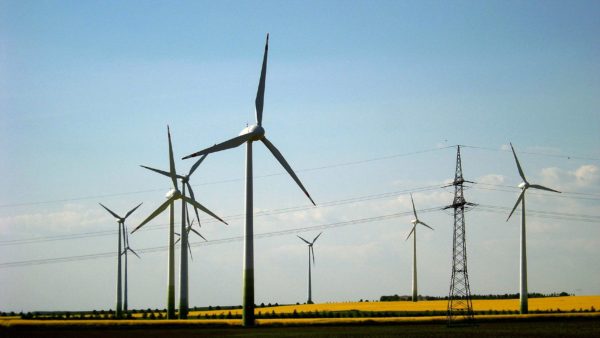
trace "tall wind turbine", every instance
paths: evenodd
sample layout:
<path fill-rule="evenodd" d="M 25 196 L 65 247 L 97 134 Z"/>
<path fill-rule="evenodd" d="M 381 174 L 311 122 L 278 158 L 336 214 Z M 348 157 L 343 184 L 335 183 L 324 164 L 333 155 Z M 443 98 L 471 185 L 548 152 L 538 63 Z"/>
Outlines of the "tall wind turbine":
<path fill-rule="evenodd" d="M 181 255 L 181 272 L 182 276 L 181 280 L 180 301 L 180 316 L 187 317 L 188 308 L 187 263 L 187 237 L 185 203 L 188 203 L 226 224 L 223 220 L 192 198 L 185 196 L 186 186 L 190 184 L 182 179 L 183 185 L 182 191 L 179 190 L 177 179 L 185 177 L 189 179 L 189 175 L 197 168 L 204 158 L 199 159 L 194 165 L 187 176 L 177 175 L 174 161 L 170 130 L 168 126 L 169 157 L 170 167 L 169 173 L 164 171 L 147 167 L 143 167 L 167 176 L 171 178 L 173 187 L 166 195 L 167 201 L 162 204 L 139 225 L 131 232 L 133 233 L 139 229 L 161 213 L 170 206 L 169 250 L 168 257 L 168 277 L 167 300 L 167 318 L 172 320 L 175 316 L 174 257 L 174 205 L 176 200 L 182 200 L 181 235 L 182 246 Z"/>
<path fill-rule="evenodd" d="M 199 156 L 236 147 L 246 143 L 246 178 L 245 211 L 246 215 L 245 222 L 244 244 L 243 299 L 243 326 L 253 326 L 255 322 L 254 313 L 254 270 L 253 247 L 253 189 L 252 156 L 252 142 L 260 140 L 280 163 L 310 200 L 314 206 L 314 202 L 290 166 L 279 151 L 265 136 L 265 130 L 262 125 L 262 121 L 267 64 L 268 44 L 269 35 L 267 34 L 266 42 L 261 72 L 257 94 L 255 102 L 256 114 L 256 125 L 249 126 L 242 130 L 240 135 L 229 140 L 184 157 L 183 159 Z"/>
<path fill-rule="evenodd" d="M 418 224 L 420 224 L 432 230 L 434 230 L 430 226 L 423 222 L 418 218 L 413 199 L 412 194 L 410 194 L 414 216 L 415 218 L 410 222 L 414 225 L 411 230 L 406 239 L 407 241 L 413 234 L 413 269 L 412 274 L 413 278 L 412 283 L 412 301 L 416 303 L 418 299 L 417 281 L 417 264 L 416 233 L 416 229 Z"/>
<path fill-rule="evenodd" d="M 312 299 L 311 277 L 311 255 L 313 264 L 315 264 L 314 248 L 313 247 L 314 244 L 318 238 L 322 233 L 321 231 L 315 238 L 314 238 L 312 242 L 310 242 L 303 238 L 299 236 L 296 236 L 299 238 L 303 241 L 308 245 L 308 297 L 307 304 L 313 304 Z"/>
<path fill-rule="evenodd" d="M 520 313 L 524 314 L 528 313 L 528 299 L 527 276 L 526 240 L 525 192 L 529 188 L 537 189 L 560 193 L 560 191 L 555 190 L 536 184 L 530 184 L 526 179 L 512 144 L 511 142 L 510 144 L 515 160 L 519 174 L 523 181 L 517 186 L 522 190 L 516 202 L 507 219 L 508 222 L 520 202 L 521 204 L 521 219 L 520 264 Z"/>
<path fill-rule="evenodd" d="M 125 225 L 124 225 L 126 218 L 130 216 L 142 203 L 141 203 L 131 210 L 123 217 L 121 217 L 111 210 L 105 206 L 100 203 L 99 204 L 114 217 L 117 219 L 118 227 L 119 231 L 118 238 L 117 271 L 116 300 L 116 312 L 115 314 L 117 318 L 121 318 L 123 309 L 122 304 L 122 273 L 121 256 L 123 252 L 122 248 L 123 246 L 121 241 L 122 237 L 125 232 Z M 125 247 L 128 248 L 127 242 L 124 240 Z M 124 310 L 126 311 L 126 305 Z"/>

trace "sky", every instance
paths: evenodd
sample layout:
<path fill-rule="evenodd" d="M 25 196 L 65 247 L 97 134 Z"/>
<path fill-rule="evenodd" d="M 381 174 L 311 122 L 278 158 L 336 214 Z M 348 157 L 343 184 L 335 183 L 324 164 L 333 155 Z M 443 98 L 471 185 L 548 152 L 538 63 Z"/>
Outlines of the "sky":
<path fill-rule="evenodd" d="M 412 241 L 406 241 L 412 220 L 409 192 L 413 195 L 420 218 L 435 229 L 417 229 L 419 294 L 447 296 L 450 284 L 453 216 L 440 209 L 452 202 L 453 189 L 442 187 L 454 178 L 457 143 L 462 145 L 463 173 L 469 184 L 464 197 L 479 205 L 466 214 L 469 279 L 472 294 L 518 293 L 519 284 L 519 213 L 505 221 L 519 194 L 519 175 L 508 143 L 512 141 L 529 181 L 559 190 L 562 194 L 534 191 L 527 194 L 529 292 L 566 292 L 582 295 L 600 295 L 600 132 L 600 3 L 593 1 L 12 1 L 0 0 L 0 190 L 0 311 L 109 309 L 115 306 L 117 224 L 98 202 L 122 215 L 143 201 L 143 205 L 126 220 L 130 231 L 163 202 L 171 180 L 139 167 L 145 165 L 168 170 L 167 124 L 171 128 L 177 170 L 186 174 L 194 161 L 179 158 L 237 135 L 248 124 L 254 124 L 254 103 L 267 32 L 270 36 L 263 123 L 267 136 L 287 159 L 317 204 L 315 208 L 262 144 L 254 145 L 255 274 L 256 303 L 297 303 L 307 299 L 307 247 L 296 235 L 311 239 L 323 231 L 315 246 L 316 263 L 313 267 L 313 299 L 316 303 L 380 299 L 381 295 L 411 294 Z M 190 179 L 198 201 L 230 223 L 226 227 L 201 214 L 203 239 L 191 236 L 193 259 L 190 263 L 190 306 L 241 305 L 244 195 L 244 148 L 209 155 Z M 142 258 L 129 257 L 129 308 L 166 308 L 168 214 L 163 214 L 129 237 L 131 246 Z"/>

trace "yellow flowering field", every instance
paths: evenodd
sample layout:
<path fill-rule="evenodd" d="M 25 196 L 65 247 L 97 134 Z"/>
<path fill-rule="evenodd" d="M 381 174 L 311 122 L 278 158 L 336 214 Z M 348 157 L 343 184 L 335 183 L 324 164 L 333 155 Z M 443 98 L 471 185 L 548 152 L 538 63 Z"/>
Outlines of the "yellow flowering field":
<path fill-rule="evenodd" d="M 415 302 L 407 301 L 385 302 L 350 302 L 296 305 L 290 305 L 271 307 L 256 308 L 254 312 L 270 313 L 273 311 L 278 314 L 283 313 L 291 313 L 295 310 L 298 312 L 348 311 L 352 310 L 365 311 L 402 311 L 413 312 L 432 311 L 445 311 L 447 308 L 447 301 L 443 300 L 436 300 L 432 301 L 423 301 Z M 585 310 L 593 307 L 597 310 L 600 310 L 600 296 L 568 296 L 564 297 L 556 297 L 534 298 L 529 298 L 529 307 L 530 311 L 542 310 L 540 311 L 554 310 L 569 311 L 573 309 L 577 310 L 581 309 Z M 515 311 L 519 309 L 519 299 L 502 299 L 500 300 L 473 300 L 473 306 L 475 311 L 501 310 L 510 310 Z M 227 315 L 230 311 L 232 315 L 241 315 L 241 309 L 233 309 L 231 310 L 192 311 L 189 316 L 206 315 Z"/>

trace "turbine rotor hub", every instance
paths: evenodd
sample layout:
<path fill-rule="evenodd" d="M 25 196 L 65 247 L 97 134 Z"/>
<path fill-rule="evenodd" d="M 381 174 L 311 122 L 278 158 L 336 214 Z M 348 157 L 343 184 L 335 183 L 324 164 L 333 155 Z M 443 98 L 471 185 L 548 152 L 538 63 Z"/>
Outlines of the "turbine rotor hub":
<path fill-rule="evenodd" d="M 173 188 L 166 193 L 165 197 L 168 199 L 172 198 L 173 197 L 177 197 L 181 196 L 181 192 L 178 190 Z"/>
<path fill-rule="evenodd" d="M 257 141 L 261 140 L 264 136 L 265 135 L 265 131 L 263 127 L 258 125 L 250 125 L 242 130 L 239 135 L 243 135 L 250 134 L 252 135 L 251 140 L 253 141 Z"/>

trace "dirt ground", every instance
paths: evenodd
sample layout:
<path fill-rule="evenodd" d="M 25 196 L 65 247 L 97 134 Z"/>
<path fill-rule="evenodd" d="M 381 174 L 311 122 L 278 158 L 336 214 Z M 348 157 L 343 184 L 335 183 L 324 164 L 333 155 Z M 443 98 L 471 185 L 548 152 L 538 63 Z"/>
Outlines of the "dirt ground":
<path fill-rule="evenodd" d="M 304 326 L 261 326 L 253 328 L 231 327 L 170 327 L 166 326 L 149 328 L 139 327 L 121 327 L 117 329 L 110 327 L 92 327 L 78 326 L 57 328 L 53 327 L 46 327 L 42 329 L 34 326 L 10 327 L 0 327 L 0 337 L 21 338 L 40 338 L 119 337 L 146 337 L 150 338 L 167 337 L 171 338 L 216 337 L 400 337 L 552 337 L 600 337 L 600 319 L 575 319 L 571 320 L 499 322 L 483 322 L 475 326 L 450 328 L 442 324 L 396 324 Z"/>

